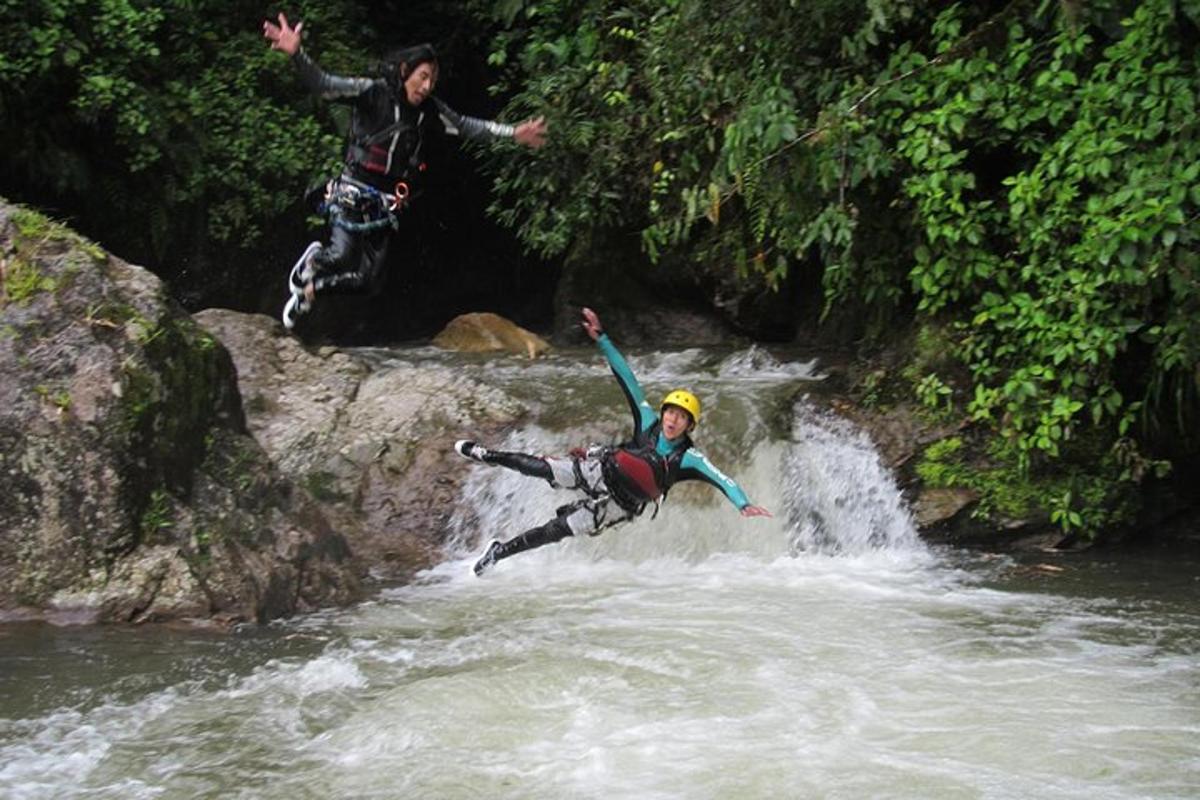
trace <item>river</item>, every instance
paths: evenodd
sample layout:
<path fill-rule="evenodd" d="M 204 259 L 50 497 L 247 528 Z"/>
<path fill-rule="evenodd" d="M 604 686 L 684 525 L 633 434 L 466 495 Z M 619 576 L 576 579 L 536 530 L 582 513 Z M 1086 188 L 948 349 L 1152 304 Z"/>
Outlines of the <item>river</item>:
<path fill-rule="evenodd" d="M 223 635 L 203 630 L 86 628 L 12 625 L 0 629 L 0 797 L 7 798 L 682 798 L 1200 798 L 1200 559 L 1177 551 L 1014 558 L 928 546 L 917 537 L 897 489 L 866 439 L 804 397 L 821 384 L 813 362 L 752 349 L 733 353 L 643 353 L 630 360 L 652 396 L 687 380 L 706 401 L 698 443 L 776 517 L 745 520 L 708 486 L 677 486 L 659 514 L 586 540 L 570 540 L 504 561 L 481 579 L 469 572 L 486 534 L 508 535 L 547 519 L 565 495 L 504 470 L 471 464 L 444 563 L 359 605 Z M 461 365 L 526 396 L 537 421 L 492 444 L 551 452 L 621 432 L 626 411 L 598 357 L 562 355 L 535 364 L 465 359 Z M 374 353 L 377 364 L 446 357 L 419 350 Z"/>

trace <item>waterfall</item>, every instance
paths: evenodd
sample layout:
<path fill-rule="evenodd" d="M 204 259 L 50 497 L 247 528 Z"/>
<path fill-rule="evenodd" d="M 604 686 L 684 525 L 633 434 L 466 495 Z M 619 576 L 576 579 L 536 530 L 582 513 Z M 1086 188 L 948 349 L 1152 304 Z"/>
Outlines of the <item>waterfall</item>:
<path fill-rule="evenodd" d="M 697 447 L 744 487 L 753 502 L 774 512 L 775 519 L 743 519 L 716 489 L 696 481 L 676 484 L 655 520 L 650 509 L 638 519 L 584 543 L 571 541 L 538 554 L 540 558 L 619 558 L 640 561 L 657 558 L 683 558 L 695 563 L 722 552 L 770 558 L 804 553 L 856 554 L 877 550 L 910 550 L 922 547 L 900 492 L 867 436 L 845 420 L 818 409 L 809 399 L 794 400 L 797 389 L 813 379 L 812 364 L 781 364 L 754 347 L 726 357 L 689 385 L 698 385 L 705 403 L 703 425 L 696 432 Z M 473 465 L 452 523 L 452 556 L 465 558 L 492 538 L 507 539 L 552 517 L 557 507 L 580 496 L 502 468 Z M 487 445 L 496 449 L 553 455 L 587 443 L 595 428 L 567 427 L 555 430 L 533 423 Z M 643 357 L 634 365 L 644 381 L 669 386 L 697 371 L 698 350 Z M 604 409 L 602 413 L 617 438 L 629 429 L 624 407 Z"/>
<path fill-rule="evenodd" d="M 796 403 L 792 441 L 781 480 L 791 536 L 789 544 L 792 552 L 856 553 L 872 549 L 907 549 L 921 546 L 912 519 L 892 476 L 881 462 L 873 444 L 867 436 L 848 421 L 829 412 L 819 410 L 805 399 Z"/>

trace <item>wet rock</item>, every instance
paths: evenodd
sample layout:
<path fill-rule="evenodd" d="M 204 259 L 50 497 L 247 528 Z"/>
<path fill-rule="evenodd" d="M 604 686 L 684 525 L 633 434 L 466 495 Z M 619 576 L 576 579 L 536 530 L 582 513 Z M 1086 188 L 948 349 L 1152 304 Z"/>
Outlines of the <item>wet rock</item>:
<path fill-rule="evenodd" d="M 197 314 L 196 319 L 227 346 L 237 367 L 249 429 L 287 478 L 319 499 L 324 513 L 344 536 L 362 570 L 379 579 L 401 579 L 438 561 L 465 472 L 451 448 L 455 439 L 470 435 L 485 437 L 527 414 L 524 406 L 497 388 L 465 378 L 456 370 L 435 364 L 379 366 L 352 351 L 305 348 L 268 317 L 212 308 Z"/>
<path fill-rule="evenodd" d="M 0 302 L 0 488 L 0 608 L 57 621 L 142 621 L 219 615 L 231 620 L 266 619 L 354 597 L 359 579 L 338 536 L 318 514 L 308 512 L 309 496 L 290 489 L 247 430 L 229 352 L 169 299 L 160 281 L 148 271 L 124 262 L 38 214 L 0 202 L 0 239 L 4 292 Z M 289 533 L 305 545 L 290 554 L 277 546 Z M 267 587 L 283 586 L 276 601 Z"/>
<path fill-rule="evenodd" d="M 979 498 L 977 491 L 965 488 L 933 488 L 921 491 L 913 504 L 914 520 L 921 529 L 929 529 L 948 524 L 964 511 L 976 503 Z"/>
<path fill-rule="evenodd" d="M 960 421 L 933 423 L 925 419 L 910 405 L 901 403 L 883 410 L 867 409 L 846 398 L 836 397 L 830 400 L 831 408 L 852 421 L 866 432 L 879 450 L 883 462 L 893 469 L 902 470 L 924 446 L 961 430 L 962 425 Z"/>
<path fill-rule="evenodd" d="M 549 344 L 539 336 L 494 313 L 466 313 L 454 318 L 433 338 L 433 344 L 441 348 L 463 352 L 480 352 L 503 351 L 535 358 L 549 349 Z"/>
<path fill-rule="evenodd" d="M 71 588 L 58 591 L 49 599 L 48 608 L 53 619 L 63 620 L 77 614 L 80 620 L 96 621 L 160 621 L 176 619 L 205 618 L 209 616 L 208 599 L 200 584 L 191 573 L 185 560 L 180 558 L 176 547 L 164 545 L 139 548 L 116 564 L 110 576 L 96 575 L 91 588 Z"/>

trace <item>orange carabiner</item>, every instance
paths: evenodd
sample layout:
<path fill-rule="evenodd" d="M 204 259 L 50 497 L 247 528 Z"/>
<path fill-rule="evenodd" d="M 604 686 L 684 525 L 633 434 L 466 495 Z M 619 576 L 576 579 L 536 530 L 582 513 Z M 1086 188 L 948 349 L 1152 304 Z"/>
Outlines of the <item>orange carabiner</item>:
<path fill-rule="evenodd" d="M 400 208 L 405 204 L 410 193 L 409 185 L 404 181 L 398 181 L 395 186 L 393 197 L 394 208 Z"/>

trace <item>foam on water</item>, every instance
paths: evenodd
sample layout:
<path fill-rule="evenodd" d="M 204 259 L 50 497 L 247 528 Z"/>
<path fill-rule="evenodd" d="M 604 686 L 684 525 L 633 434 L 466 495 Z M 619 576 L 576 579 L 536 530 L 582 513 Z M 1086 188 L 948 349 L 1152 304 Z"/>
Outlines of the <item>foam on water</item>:
<path fill-rule="evenodd" d="M 894 481 L 880 461 L 878 454 L 868 437 L 845 420 L 802 401 L 797 404 L 792 445 L 786 464 L 783 495 L 791 528 L 791 546 L 795 551 L 824 550 L 857 552 L 869 548 L 915 548 L 920 546 L 910 514 Z"/>
<path fill-rule="evenodd" d="M 674 378 L 697 370 L 718 423 L 704 430 L 703 447 L 776 517 L 745 520 L 711 486 L 676 486 L 656 521 L 646 517 L 593 538 L 566 541 L 513 557 L 478 580 L 469 569 L 482 541 L 542 523 L 573 495 L 503 469 L 471 464 L 454 519 L 457 535 L 444 563 L 356 608 L 327 612 L 277 626 L 288 635 L 264 649 L 254 666 L 214 680 L 192 680 L 130 700 L 103 697 L 24 719 L 0 719 L 0 796 L 18 798 L 399 798 L 683 798 L 866 797 L 1109 798 L 1188 797 L 1200 783 L 1200 626 L 1193 615 L 1103 596 L 1091 599 L 1011 588 L 1012 563 L 928 549 L 917 540 L 896 486 L 861 433 L 794 400 L 810 367 L 771 363 L 754 350 L 716 359 L 698 352 L 637 357 L 634 368 L 670 386 Z M 580 443 L 584 428 L 529 426 L 492 445 L 537 452 L 562 452 Z M 785 399 L 790 425 L 756 413 L 766 396 Z M 311 654 L 279 652 L 291 635 L 319 642 Z M 597 369 L 588 380 L 612 381 Z M 755 386 L 750 376 L 776 375 Z"/>
<path fill-rule="evenodd" d="M 1116 615 L 1103 604 L 995 589 L 977 564 L 965 569 L 881 548 L 850 554 L 761 555 L 752 549 L 726 549 L 697 559 L 639 554 L 634 558 L 562 551 L 514 559 L 483 581 L 472 577 L 468 558 L 450 562 L 358 609 L 326 616 L 320 627 L 337 633 L 321 655 L 308 660 L 275 659 L 219 690 L 191 684 L 132 703 L 61 712 L 3 728 L 0 785 L 12 797 L 182 797 L 215 794 L 249 797 L 594 797 L 955 796 L 1082 798 L 1182 797 L 1198 776 L 1195 635 L 1183 649 L 1165 650 L 1140 629 L 1140 613 Z"/>

